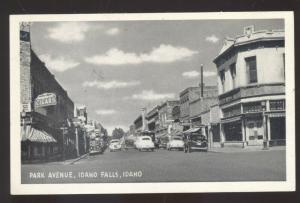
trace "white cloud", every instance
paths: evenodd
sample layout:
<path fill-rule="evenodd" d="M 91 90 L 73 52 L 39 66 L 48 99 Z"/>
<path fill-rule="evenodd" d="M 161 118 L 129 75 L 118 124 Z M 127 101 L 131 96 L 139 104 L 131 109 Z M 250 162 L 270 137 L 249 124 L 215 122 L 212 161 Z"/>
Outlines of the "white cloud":
<path fill-rule="evenodd" d="M 183 72 L 182 75 L 183 77 L 188 78 L 194 78 L 199 76 L 201 74 L 197 71 L 193 70 L 194 71 Z"/>
<path fill-rule="evenodd" d="M 112 28 L 106 31 L 107 36 L 108 35 L 115 35 L 119 34 L 120 30 L 117 28 Z"/>
<path fill-rule="evenodd" d="M 206 41 L 213 43 L 217 43 L 219 40 L 219 38 L 214 35 L 210 35 L 212 36 L 207 36 L 206 39 Z"/>
<path fill-rule="evenodd" d="M 68 43 L 77 42 L 81 41 L 85 39 L 85 35 L 88 30 L 89 32 L 90 27 L 88 24 L 81 22 L 61 22 L 63 23 L 59 23 L 57 26 L 49 28 L 47 37 L 48 37 L 52 39 L 57 40 L 64 43 Z"/>
<path fill-rule="evenodd" d="M 99 115 L 110 115 L 115 114 L 118 112 L 116 110 L 112 109 L 98 109 L 97 111 L 96 109 L 96 114 Z"/>
<path fill-rule="evenodd" d="M 97 55 L 90 57 L 86 57 L 85 60 L 88 63 L 99 65 L 112 65 L 135 64 L 139 64 L 147 62 L 158 63 L 171 63 L 176 61 L 183 60 L 194 55 L 199 52 L 194 51 L 184 47 L 175 47 L 171 45 L 167 45 L 161 44 L 159 47 L 153 48 L 151 52 L 147 53 L 139 53 L 141 54 L 133 53 L 127 53 L 120 50 L 116 48 L 112 48 L 108 50 L 105 54 L 101 55 Z"/>
<path fill-rule="evenodd" d="M 203 74 L 204 77 L 209 77 L 217 75 L 216 74 L 216 72 L 210 71 L 204 71 Z"/>
<path fill-rule="evenodd" d="M 63 72 L 69 69 L 70 69 L 74 68 L 80 64 L 80 63 L 75 61 L 71 59 L 67 59 L 63 57 L 62 56 L 57 58 L 53 58 L 51 55 L 47 54 L 43 54 L 38 57 L 44 62 L 45 62 L 46 66 L 52 70 L 59 72 Z"/>
<path fill-rule="evenodd" d="M 129 82 L 124 81 L 120 81 L 114 80 L 105 82 L 101 81 L 100 81 L 94 80 L 96 81 L 85 81 L 83 84 L 84 87 L 96 87 L 100 89 L 107 89 L 120 88 L 124 88 L 139 85 L 140 83 L 140 81 L 127 81 Z"/>
<path fill-rule="evenodd" d="M 131 99 L 140 100 L 145 100 L 149 101 L 154 100 L 173 99 L 175 96 L 175 94 L 173 93 L 157 93 L 152 90 L 144 90 L 139 94 L 134 94 L 130 97 Z"/>

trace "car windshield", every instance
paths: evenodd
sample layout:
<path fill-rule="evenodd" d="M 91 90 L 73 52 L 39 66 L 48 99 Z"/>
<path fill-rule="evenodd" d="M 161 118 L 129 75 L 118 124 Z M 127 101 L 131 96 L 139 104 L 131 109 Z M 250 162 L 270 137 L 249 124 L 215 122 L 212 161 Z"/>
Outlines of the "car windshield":
<path fill-rule="evenodd" d="M 180 138 L 173 138 L 173 140 L 183 140 Z"/>
<path fill-rule="evenodd" d="M 202 140 L 203 140 L 204 137 L 200 135 L 194 135 L 196 136 L 191 136 L 191 140 L 195 141 Z"/>
<path fill-rule="evenodd" d="M 142 138 L 142 140 L 148 140 L 149 142 L 150 138 Z"/>

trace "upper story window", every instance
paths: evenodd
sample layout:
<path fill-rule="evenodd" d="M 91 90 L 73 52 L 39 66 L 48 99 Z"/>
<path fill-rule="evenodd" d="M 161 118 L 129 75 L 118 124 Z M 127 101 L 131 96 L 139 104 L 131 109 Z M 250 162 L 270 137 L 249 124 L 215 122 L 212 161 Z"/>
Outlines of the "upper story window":
<path fill-rule="evenodd" d="M 234 89 L 236 86 L 236 63 L 234 63 L 230 65 L 230 71 L 232 78 L 232 85 Z"/>
<path fill-rule="evenodd" d="M 285 53 L 283 53 L 283 68 L 284 78 L 285 80 Z"/>
<path fill-rule="evenodd" d="M 246 63 L 246 66 L 248 74 L 248 83 L 257 83 L 257 69 L 256 56 L 251 57 L 245 59 Z"/>
<path fill-rule="evenodd" d="M 222 83 L 222 87 L 223 93 L 225 90 L 225 84 L 224 86 L 225 80 L 225 72 L 226 71 L 222 70 L 219 72 L 221 83 Z"/>

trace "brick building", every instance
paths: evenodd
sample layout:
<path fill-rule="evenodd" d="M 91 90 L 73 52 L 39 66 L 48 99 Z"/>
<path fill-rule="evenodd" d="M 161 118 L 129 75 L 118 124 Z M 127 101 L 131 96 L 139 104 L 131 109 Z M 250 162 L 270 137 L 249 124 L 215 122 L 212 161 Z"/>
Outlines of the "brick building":
<path fill-rule="evenodd" d="M 21 114 L 22 160 L 27 160 L 40 159 L 42 160 L 58 158 L 64 158 L 73 156 L 73 152 L 75 140 L 74 133 L 74 125 L 72 125 L 71 120 L 73 117 L 74 109 L 74 105 L 67 93 L 61 86 L 47 68 L 34 52 L 31 47 L 30 40 L 30 27 L 29 23 L 22 23 L 20 26 L 20 78 L 21 96 L 20 100 L 21 104 Z"/>

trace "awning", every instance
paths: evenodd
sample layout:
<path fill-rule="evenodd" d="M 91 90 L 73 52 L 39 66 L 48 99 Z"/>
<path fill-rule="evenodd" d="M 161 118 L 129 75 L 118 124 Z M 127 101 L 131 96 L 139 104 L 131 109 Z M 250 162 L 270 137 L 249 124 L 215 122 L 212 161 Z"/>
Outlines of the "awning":
<path fill-rule="evenodd" d="M 158 138 L 168 135 L 168 133 L 159 133 L 161 134 L 156 134 L 157 139 Z"/>
<path fill-rule="evenodd" d="M 189 129 L 183 132 L 184 133 L 194 133 L 200 130 L 200 128 L 192 128 L 190 129 Z"/>
<path fill-rule="evenodd" d="M 21 127 L 21 139 L 22 141 L 26 141 L 28 140 L 32 142 L 50 143 L 56 143 L 57 141 L 50 135 L 46 132 L 41 130 L 38 130 L 30 126 L 24 126 L 26 127 Z"/>
<path fill-rule="evenodd" d="M 227 118 L 223 120 L 221 120 L 221 123 L 227 123 L 239 121 L 241 120 L 241 116 L 236 116 L 238 117 Z"/>
<path fill-rule="evenodd" d="M 171 134 L 171 136 L 180 136 L 184 133 L 181 131 L 173 131 Z"/>

